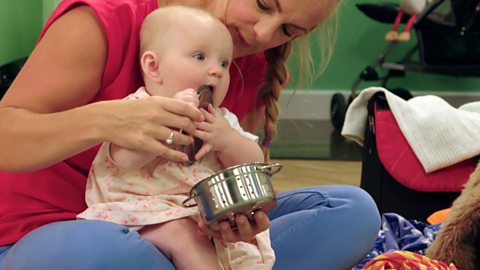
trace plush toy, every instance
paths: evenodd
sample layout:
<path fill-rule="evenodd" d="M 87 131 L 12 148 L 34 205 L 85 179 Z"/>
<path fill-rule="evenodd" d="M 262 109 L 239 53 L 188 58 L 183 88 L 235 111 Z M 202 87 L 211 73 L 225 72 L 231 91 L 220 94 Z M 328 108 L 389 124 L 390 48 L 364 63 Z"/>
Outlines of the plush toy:
<path fill-rule="evenodd" d="M 400 8 L 395 19 L 393 27 L 391 31 L 386 34 L 385 40 L 390 41 L 410 41 L 410 30 L 416 20 L 417 17 L 423 10 L 432 0 L 401 0 Z M 406 14 L 410 16 L 408 20 L 405 28 L 403 32 L 399 34 L 398 32 L 398 28 L 404 14 Z"/>
<path fill-rule="evenodd" d="M 468 181 L 460 196 L 454 202 L 446 220 L 443 224 L 434 241 L 431 246 L 427 249 L 426 254 L 430 258 L 448 263 L 454 263 L 457 268 L 463 270 L 473 270 L 478 269 L 479 262 L 478 257 L 477 245 L 480 238 L 480 164 L 476 169 Z"/>

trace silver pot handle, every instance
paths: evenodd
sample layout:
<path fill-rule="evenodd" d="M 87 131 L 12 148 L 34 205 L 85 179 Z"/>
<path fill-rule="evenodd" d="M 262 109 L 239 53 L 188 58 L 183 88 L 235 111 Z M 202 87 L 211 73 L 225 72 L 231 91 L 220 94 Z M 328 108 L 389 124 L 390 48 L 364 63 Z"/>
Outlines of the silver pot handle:
<path fill-rule="evenodd" d="M 187 208 L 192 207 L 198 206 L 197 205 L 196 203 L 191 204 L 187 204 L 187 202 L 188 202 L 193 199 L 194 199 L 195 196 L 190 195 L 190 197 L 186 199 L 182 202 L 183 206 Z"/>
<path fill-rule="evenodd" d="M 278 163 L 273 163 L 275 164 L 271 164 L 258 166 L 255 168 L 261 172 L 266 173 L 267 173 L 270 175 L 276 174 L 276 173 L 282 169 L 283 165 L 282 165 Z"/>

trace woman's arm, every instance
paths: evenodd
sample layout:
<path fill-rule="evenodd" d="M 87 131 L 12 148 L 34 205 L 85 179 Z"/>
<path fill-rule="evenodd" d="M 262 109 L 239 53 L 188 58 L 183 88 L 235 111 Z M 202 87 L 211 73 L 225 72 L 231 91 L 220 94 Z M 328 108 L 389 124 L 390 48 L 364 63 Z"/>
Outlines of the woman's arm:
<path fill-rule="evenodd" d="M 88 148 L 98 143 L 93 125 L 90 121 L 88 113 L 80 109 L 61 112 L 87 103 L 96 93 L 99 87 L 106 56 L 106 42 L 99 23 L 90 8 L 80 7 L 69 12 L 57 20 L 46 33 L 43 39 L 36 47 L 0 103 L 0 124 L 2 132 L 0 134 L 0 170 L 30 170 L 49 165 Z"/>
<path fill-rule="evenodd" d="M 160 156 L 179 161 L 187 160 L 186 154 L 168 148 L 161 143 L 170 133 L 170 128 L 182 129 L 192 134 L 196 127 L 191 120 L 202 121 L 203 117 L 199 111 L 183 103 L 178 103 L 156 97 L 150 99 L 134 101 L 111 101 L 88 104 L 99 90 L 107 53 L 107 45 L 103 29 L 93 11 L 88 7 L 79 7 L 70 11 L 57 20 L 48 30 L 31 55 L 0 103 L 0 170 L 17 171 L 26 171 L 46 167 L 87 149 L 104 141 L 109 141 L 128 148 L 150 151 Z M 175 138 L 176 144 L 187 144 L 193 141 L 191 137 L 179 134 Z"/>

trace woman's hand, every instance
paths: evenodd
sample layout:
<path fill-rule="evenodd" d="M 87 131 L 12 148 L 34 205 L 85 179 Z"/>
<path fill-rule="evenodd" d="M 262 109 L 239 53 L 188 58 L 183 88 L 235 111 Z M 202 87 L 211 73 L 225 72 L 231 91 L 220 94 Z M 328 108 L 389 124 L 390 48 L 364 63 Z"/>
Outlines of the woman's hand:
<path fill-rule="evenodd" d="M 259 210 L 255 212 L 253 216 L 255 223 L 253 224 L 249 222 L 248 218 L 244 215 L 238 215 L 234 218 L 237 226 L 237 230 L 233 230 L 230 225 L 228 221 L 224 221 L 219 223 L 219 230 L 213 230 L 208 227 L 202 219 L 199 219 L 198 224 L 201 231 L 217 239 L 226 241 L 227 242 L 236 242 L 240 241 L 245 242 L 251 242 L 257 234 L 268 229 L 270 226 L 270 222 L 267 215 L 264 211 Z"/>
<path fill-rule="evenodd" d="M 183 101 L 167 98 L 154 96 L 154 97 L 136 100 L 124 100 L 110 101 L 87 105 L 96 107 L 93 115 L 96 115 L 97 122 L 95 126 L 99 127 L 104 141 L 108 141 L 124 148 L 131 149 L 138 151 L 150 152 L 160 157 L 174 161 L 183 162 L 187 160 L 188 156 L 184 153 L 167 146 L 166 140 L 173 131 L 173 141 L 172 145 L 186 145 L 192 143 L 193 139 L 189 134 L 195 132 L 196 128 L 194 122 L 203 121 L 204 117 L 198 109 Z M 187 134 L 180 132 L 184 130 Z"/>

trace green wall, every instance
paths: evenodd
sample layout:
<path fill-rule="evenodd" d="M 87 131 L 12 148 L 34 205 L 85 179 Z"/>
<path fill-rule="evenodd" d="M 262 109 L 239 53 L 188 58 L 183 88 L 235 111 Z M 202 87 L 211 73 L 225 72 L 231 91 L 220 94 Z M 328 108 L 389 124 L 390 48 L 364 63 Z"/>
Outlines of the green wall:
<path fill-rule="evenodd" d="M 367 17 L 356 8 L 355 3 L 376 2 L 382 2 L 379 0 L 345 0 L 339 13 L 340 19 L 336 46 L 330 64 L 325 72 L 313 84 L 312 88 L 316 90 L 350 90 L 353 83 L 363 69 L 370 63 L 375 60 L 387 45 L 383 38 L 386 32 L 390 30 L 390 25 L 379 23 Z M 43 24 L 53 8 L 58 4 L 61 0 L 18 0 L 12 1 L 0 0 L 0 22 L 3 27 L 0 28 L 0 65 L 7 63 L 26 56 L 30 53 L 37 40 Z M 389 88 L 402 87 L 410 90 L 431 91 L 480 91 L 480 78 L 458 78 L 449 76 L 410 72 L 406 74 L 406 78 L 392 79 L 389 83 Z M 393 62 L 414 45 L 415 39 L 412 31 L 413 40 L 409 43 L 400 44 L 392 55 Z M 360 89 L 371 85 L 378 85 L 379 81 L 372 83 L 361 83 Z"/>
<path fill-rule="evenodd" d="M 339 28 L 336 45 L 331 61 L 326 71 L 314 83 L 312 88 L 316 89 L 341 90 L 350 89 L 362 70 L 379 57 L 388 44 L 384 39 L 384 35 L 391 29 L 391 25 L 378 22 L 371 19 L 358 10 L 356 6 L 357 3 L 380 3 L 386 1 L 372 0 L 355 0 L 351 1 L 344 1 L 339 13 L 340 18 Z M 395 78 L 390 80 L 388 84 L 389 88 L 403 87 L 409 90 L 422 91 L 480 91 L 480 79 L 476 78 L 456 77 L 415 72 L 407 72 L 405 78 Z M 413 30 L 412 33 L 412 40 L 408 43 L 404 43 L 400 44 L 392 51 L 386 61 L 393 62 L 400 60 L 407 50 L 411 49 L 417 41 Z M 372 85 L 379 85 L 381 82 L 361 82 L 360 89 Z M 380 74 L 384 74 L 386 70 L 378 69 Z M 396 3 L 397 1 L 387 1 Z"/>
<path fill-rule="evenodd" d="M 28 56 L 33 48 L 35 44 L 42 26 L 42 2 L 34 0 L 14 0 L 16 1 L 0 0 L 0 25 L 2 26 L 0 29 L 0 65 Z"/>
<path fill-rule="evenodd" d="M 42 14 L 43 18 L 43 19 L 44 24 L 48 18 L 48 17 L 53 10 L 61 1 L 62 0 L 42 0 L 43 4 Z"/>

